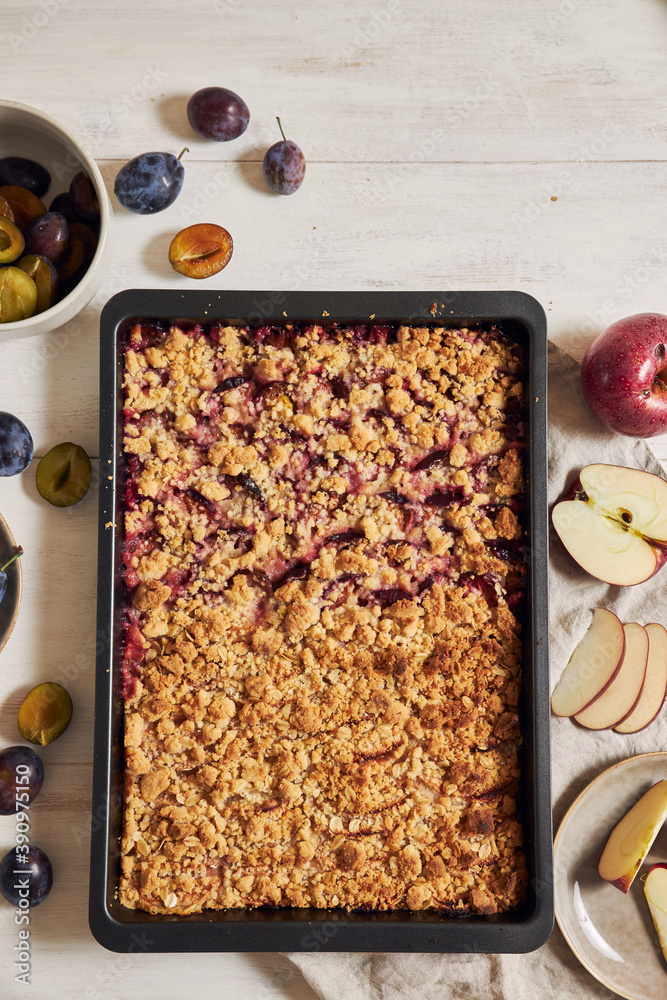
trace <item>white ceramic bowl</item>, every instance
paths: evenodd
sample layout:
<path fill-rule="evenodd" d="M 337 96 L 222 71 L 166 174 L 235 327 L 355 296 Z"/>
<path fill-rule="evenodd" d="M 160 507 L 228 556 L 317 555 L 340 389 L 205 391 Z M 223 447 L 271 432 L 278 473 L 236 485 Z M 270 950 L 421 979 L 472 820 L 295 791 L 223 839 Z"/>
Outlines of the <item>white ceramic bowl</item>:
<path fill-rule="evenodd" d="M 72 177 L 81 170 L 87 173 L 96 190 L 100 207 L 100 228 L 96 253 L 88 269 L 80 281 L 68 295 L 49 309 L 32 317 L 17 322 L 0 324 L 0 341 L 27 337 L 52 330 L 70 321 L 95 294 L 103 276 L 111 215 L 109 201 L 101 174 L 94 160 L 64 128 L 46 114 L 36 109 L 13 102 L 0 100 L 0 158 L 7 156 L 21 156 L 34 160 L 46 168 L 51 175 L 51 185 L 43 199 L 47 209 L 55 195 L 68 190 Z"/>

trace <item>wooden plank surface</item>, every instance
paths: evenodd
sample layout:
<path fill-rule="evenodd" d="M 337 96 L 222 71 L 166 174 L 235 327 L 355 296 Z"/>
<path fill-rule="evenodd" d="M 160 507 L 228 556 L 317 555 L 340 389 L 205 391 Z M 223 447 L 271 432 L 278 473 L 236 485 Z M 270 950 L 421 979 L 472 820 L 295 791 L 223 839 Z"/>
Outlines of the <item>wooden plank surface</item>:
<path fill-rule="evenodd" d="M 336 0 L 325 4 L 306 0 L 145 0 L 6 0 L 2 5 L 3 97 L 43 109 L 69 127 L 98 160 L 115 209 L 106 278 L 94 300 L 67 327 L 28 341 L 0 339 L 0 408 L 21 415 L 34 435 L 37 458 L 23 476 L 0 480 L 0 508 L 23 547 L 24 598 L 17 626 L 0 658 L 0 741 L 16 743 L 15 712 L 26 690 L 41 680 L 59 679 L 70 688 L 76 708 L 69 732 L 43 752 L 48 780 L 34 808 L 32 836 L 53 857 L 57 877 L 51 900 L 31 916 L 33 996 L 54 998 L 195 998 L 215 984 L 214 995 L 312 1000 L 314 993 L 288 963 L 276 955 L 115 956 L 95 943 L 87 927 L 87 885 L 94 680 L 97 489 L 69 512 L 47 507 L 34 489 L 35 461 L 55 443 L 73 439 L 97 456 L 99 312 L 108 297 L 126 287 L 193 288 L 168 266 L 167 249 L 174 232 L 195 221 L 217 221 L 231 231 L 236 249 L 229 267 L 199 289 L 521 289 L 537 297 L 547 310 L 550 337 L 579 359 L 594 336 L 613 320 L 636 311 L 667 311 L 664 234 L 667 230 L 667 63 L 667 5 L 661 0 L 417 0 Z M 132 216 L 113 199 L 113 180 L 124 159 L 150 149 L 178 152 L 189 145 L 182 195 L 169 211 L 153 217 Z M 235 143 L 207 143 L 191 133 L 184 112 L 189 95 L 211 83 L 236 89 L 252 108 L 249 131 Z M 308 157 L 305 186 L 292 198 L 277 198 L 265 189 L 261 174 L 262 153 L 277 138 L 276 113 Z M 26 987 L 13 981 L 14 912 L 0 906 L 0 997 L 23 997 Z M 12 841 L 12 818 L 0 817 L 0 852 Z M 667 435 L 651 442 L 657 457 L 667 464 Z"/>

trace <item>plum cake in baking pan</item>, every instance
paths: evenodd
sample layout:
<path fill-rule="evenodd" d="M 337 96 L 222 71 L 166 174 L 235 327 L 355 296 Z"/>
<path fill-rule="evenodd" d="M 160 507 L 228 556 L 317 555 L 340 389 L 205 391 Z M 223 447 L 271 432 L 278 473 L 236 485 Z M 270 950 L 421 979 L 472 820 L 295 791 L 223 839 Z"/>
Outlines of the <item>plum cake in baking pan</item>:
<path fill-rule="evenodd" d="M 495 326 L 293 324 L 258 326 L 143 322 L 130 326 L 124 340 L 123 692 L 125 708 L 124 811 L 119 899 L 128 907 L 169 915 L 239 907 L 309 907 L 375 910 L 430 910 L 462 916 L 508 912 L 524 901 L 527 881 L 519 807 L 520 764 L 521 606 L 527 575 L 524 529 L 524 363 L 520 347 Z"/>

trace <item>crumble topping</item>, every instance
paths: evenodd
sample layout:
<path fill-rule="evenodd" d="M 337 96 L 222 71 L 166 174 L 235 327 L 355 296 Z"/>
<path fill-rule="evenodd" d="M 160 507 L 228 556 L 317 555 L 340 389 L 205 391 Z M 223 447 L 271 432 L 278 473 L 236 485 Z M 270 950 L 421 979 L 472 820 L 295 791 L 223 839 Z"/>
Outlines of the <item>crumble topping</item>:
<path fill-rule="evenodd" d="M 521 649 L 518 613 L 525 579 L 521 519 L 523 497 L 522 358 L 518 347 L 497 329 L 326 325 L 258 327 L 137 325 L 129 332 L 125 354 L 124 680 L 126 773 L 120 899 L 126 906 L 156 913 L 186 914 L 206 909 L 265 906 L 432 910 L 460 915 L 506 912 L 523 901 L 527 879 L 516 799 L 519 785 Z"/>

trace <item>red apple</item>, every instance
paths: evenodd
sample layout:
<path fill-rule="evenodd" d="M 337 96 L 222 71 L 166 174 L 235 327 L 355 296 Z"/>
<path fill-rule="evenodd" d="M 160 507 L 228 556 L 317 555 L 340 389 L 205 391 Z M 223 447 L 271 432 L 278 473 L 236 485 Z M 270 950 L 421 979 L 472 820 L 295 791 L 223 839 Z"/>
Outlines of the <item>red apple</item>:
<path fill-rule="evenodd" d="M 655 313 L 642 313 L 619 320 L 603 331 L 588 349 L 582 363 L 582 384 L 584 395 L 591 409 L 603 424 L 612 431 L 635 437 L 650 437 L 667 432 L 667 316 Z"/>
<path fill-rule="evenodd" d="M 584 467 L 570 492 L 553 507 L 552 521 L 557 534 L 567 550 L 583 569 L 604 582 L 621 586 L 637 584 L 649 579 L 667 560 L 667 481 L 651 473 L 620 466 L 596 464 Z"/>

